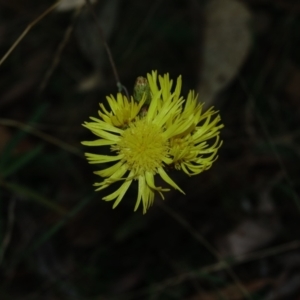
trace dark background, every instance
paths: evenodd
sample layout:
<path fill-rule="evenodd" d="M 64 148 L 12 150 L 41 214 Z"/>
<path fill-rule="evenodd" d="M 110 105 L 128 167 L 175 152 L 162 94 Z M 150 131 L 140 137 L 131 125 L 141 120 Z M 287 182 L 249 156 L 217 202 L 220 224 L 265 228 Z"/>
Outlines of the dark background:
<path fill-rule="evenodd" d="M 135 78 L 157 69 L 159 74 L 169 73 L 174 80 L 181 74 L 183 78 L 183 96 L 192 88 L 200 93 L 199 100 L 218 109 L 225 127 L 221 134 L 224 143 L 219 152 L 219 157 L 210 170 L 191 178 L 181 173 L 171 175 L 186 193 L 186 197 L 175 191 L 169 192 L 164 202 L 158 196 L 154 205 L 144 216 L 141 211 L 133 212 L 136 196 L 136 187 L 132 187 L 115 210 L 111 209 L 112 203 L 100 200 L 109 191 L 95 192 L 92 183 L 100 179 L 93 174 L 98 166 L 88 164 L 83 155 L 88 150 L 79 143 L 83 140 L 92 139 L 92 135 L 80 125 L 91 116 L 96 116 L 100 102 L 105 102 L 105 96 L 117 93 L 116 81 L 95 22 L 89 10 L 53 11 L 36 23 L 32 24 L 54 1 L 0 0 L 0 56 L 4 55 L 30 23 L 29 32 L 0 66 L 0 222 L 1 268 L 0 299 L 29 300 L 80 299 L 187 299 L 191 300 L 234 299 L 300 299 L 300 241 L 299 237 L 300 211 L 299 187 L 300 155 L 299 141 L 300 61 L 300 3 L 290 0 L 225 0 L 235 9 L 215 9 L 223 2 L 194 0 L 184 1 L 159 0 L 151 1 L 99 1 L 93 8 L 110 47 L 121 82 L 131 94 Z"/>

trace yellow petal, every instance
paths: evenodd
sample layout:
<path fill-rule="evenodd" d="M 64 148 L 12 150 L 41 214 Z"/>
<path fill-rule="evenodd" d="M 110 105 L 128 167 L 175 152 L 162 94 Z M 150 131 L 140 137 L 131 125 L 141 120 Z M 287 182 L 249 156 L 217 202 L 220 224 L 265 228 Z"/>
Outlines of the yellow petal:
<path fill-rule="evenodd" d="M 161 176 L 164 181 L 165 181 L 174 188 L 178 190 L 182 193 L 185 194 L 179 187 L 167 174 L 164 170 L 163 168 L 159 168 L 158 171 L 159 175 Z"/>

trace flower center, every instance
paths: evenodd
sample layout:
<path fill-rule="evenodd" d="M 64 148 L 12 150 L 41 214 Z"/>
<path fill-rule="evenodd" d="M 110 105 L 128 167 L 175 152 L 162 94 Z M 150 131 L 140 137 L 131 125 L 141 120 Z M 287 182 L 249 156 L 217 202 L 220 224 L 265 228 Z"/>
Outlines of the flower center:
<path fill-rule="evenodd" d="M 171 140 L 170 145 L 171 143 L 171 148 L 175 150 L 175 151 L 184 152 L 190 152 L 190 150 L 192 146 L 192 142 L 189 138 L 175 138 Z"/>
<path fill-rule="evenodd" d="M 113 150 L 117 150 L 123 156 L 123 160 L 127 163 L 129 169 L 135 171 L 136 176 L 143 175 L 146 171 L 155 173 L 158 167 L 162 166 L 162 162 L 168 151 L 168 144 L 162 134 L 162 130 L 157 125 L 149 123 L 144 120 L 138 120 L 138 121 L 131 123 L 122 135 L 121 139 L 117 146 L 115 146 Z"/>
<path fill-rule="evenodd" d="M 193 158 L 197 153 L 191 151 L 193 146 L 191 139 L 187 138 L 183 139 L 184 138 L 173 138 L 170 143 L 171 153 L 170 153 L 173 158 L 175 167 L 176 169 L 180 170 L 181 168 L 180 164 L 184 161 Z"/>

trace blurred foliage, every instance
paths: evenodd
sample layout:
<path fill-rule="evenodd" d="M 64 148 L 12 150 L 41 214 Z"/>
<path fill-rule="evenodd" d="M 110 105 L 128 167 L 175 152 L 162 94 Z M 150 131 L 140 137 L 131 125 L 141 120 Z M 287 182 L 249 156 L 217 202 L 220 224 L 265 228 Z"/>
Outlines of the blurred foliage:
<path fill-rule="evenodd" d="M 300 7 L 297 1 L 269 0 L 243 0 L 251 14 L 252 47 L 244 64 L 235 78 L 214 100 L 215 107 L 220 111 L 225 128 L 222 135 L 224 144 L 220 150 L 219 158 L 210 170 L 191 178 L 181 175 L 177 180 L 187 196 L 171 191 L 164 202 L 158 198 L 147 214 L 132 211 L 136 198 L 136 191 L 133 187 L 117 208 L 112 211 L 111 204 L 101 200 L 104 194 L 93 192 L 94 168 L 85 161 L 80 141 L 90 139 L 90 134 L 80 125 L 98 110 L 98 103 L 105 101 L 105 95 L 117 93 L 116 82 L 95 23 L 90 12 L 85 7 L 80 11 L 52 12 L 34 26 L 0 67 L 0 226 L 1 300 L 68 299 L 98 300 L 105 299 L 295 299 L 300 285 L 299 273 L 300 167 L 299 128 L 300 100 Z M 206 1 L 192 0 L 119 1 L 99 1 L 93 8 L 107 38 L 122 83 L 131 94 L 136 78 L 156 69 L 161 74 L 169 71 L 171 79 L 183 75 L 183 93 L 198 86 L 201 69 L 202 34 L 205 29 L 204 12 Z M 0 52 L 3 56 L 28 25 L 55 2 L 43 1 L 0 0 Z"/>

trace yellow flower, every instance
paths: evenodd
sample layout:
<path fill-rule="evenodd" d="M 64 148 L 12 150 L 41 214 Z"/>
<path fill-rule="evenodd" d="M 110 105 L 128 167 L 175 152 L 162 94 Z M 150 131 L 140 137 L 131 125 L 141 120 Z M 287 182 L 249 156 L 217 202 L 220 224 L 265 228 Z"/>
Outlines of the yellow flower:
<path fill-rule="evenodd" d="M 103 112 L 100 111 L 98 112 L 103 121 L 107 123 L 117 127 L 121 127 L 129 124 L 138 114 L 146 99 L 142 99 L 139 104 L 135 102 L 131 96 L 130 102 L 125 95 L 124 97 L 121 93 L 117 93 L 117 100 L 111 95 L 110 97 L 106 97 L 107 100 L 111 109 L 109 113 L 101 102 L 100 107 Z"/>
<path fill-rule="evenodd" d="M 147 74 L 150 92 L 150 98 L 149 105 L 145 105 L 146 98 L 149 98 L 149 94 L 136 101 L 131 97 L 130 101 L 123 95 L 118 92 L 116 100 L 113 96 L 107 97 L 110 109 L 106 109 L 103 104 L 100 104 L 99 118 L 90 118 L 93 122 L 86 122 L 82 125 L 100 138 L 94 141 L 86 141 L 81 143 L 88 146 L 110 146 L 110 155 L 86 153 L 87 158 L 91 164 L 110 164 L 107 168 L 94 172 L 104 179 L 100 182 L 94 184 L 98 191 L 106 188 L 115 182 L 121 182 L 120 187 L 110 195 L 103 197 L 104 201 L 114 201 L 113 209 L 119 204 L 133 181 L 138 181 L 138 194 L 134 209 L 135 211 L 142 202 L 144 214 L 154 201 L 155 192 L 157 192 L 164 198 L 163 193 L 171 189 L 156 186 L 154 178 L 157 173 L 169 186 L 184 193 L 165 171 L 168 166 L 173 166 L 178 170 L 182 170 L 189 175 L 194 175 L 208 169 L 217 158 L 217 151 L 222 143 L 219 137 L 220 129 L 224 126 L 220 123 L 220 117 L 212 108 L 203 113 L 203 104 L 199 104 L 193 91 L 190 91 L 186 100 L 181 95 L 181 75 L 177 80 L 175 88 L 172 92 L 172 82 L 167 74 L 157 77 L 157 72 L 152 70 L 152 74 Z"/>

